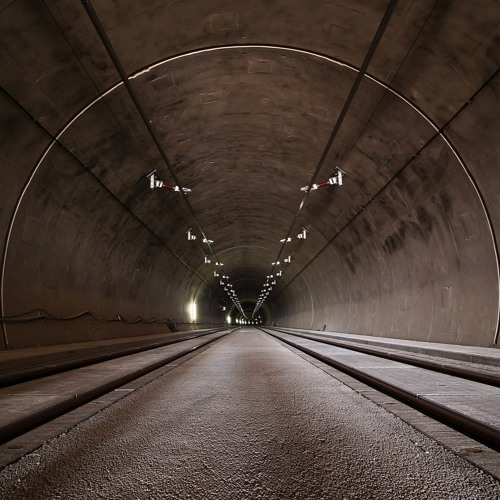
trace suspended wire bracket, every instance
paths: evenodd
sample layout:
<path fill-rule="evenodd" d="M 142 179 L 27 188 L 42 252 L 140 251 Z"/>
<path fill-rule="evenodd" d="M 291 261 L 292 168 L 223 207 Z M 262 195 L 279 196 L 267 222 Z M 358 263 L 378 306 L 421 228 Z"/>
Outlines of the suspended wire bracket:
<path fill-rule="evenodd" d="M 187 238 L 189 241 L 193 241 L 201 239 L 191 232 L 192 230 L 192 228 L 190 228 L 187 232 Z M 209 244 L 213 243 L 213 240 L 210 240 L 206 238 L 203 238 L 201 242 Z"/>
<path fill-rule="evenodd" d="M 179 186 L 165 183 L 158 178 L 157 174 L 155 169 L 154 171 L 147 175 L 147 177 L 150 181 L 150 188 L 153 189 L 160 188 L 164 188 L 179 192 L 190 193 L 192 190 L 188 188 L 180 187 Z"/>
<path fill-rule="evenodd" d="M 304 228 L 301 229 L 303 229 L 302 232 L 301 232 L 294 237 L 290 237 L 283 239 L 280 240 L 281 243 L 285 243 L 289 242 L 293 240 L 302 239 L 306 239 L 308 230 Z"/>
<path fill-rule="evenodd" d="M 315 183 L 311 185 L 311 191 L 319 189 L 319 188 L 331 185 L 336 185 L 340 186 L 343 185 L 343 176 L 346 175 L 344 171 L 337 167 L 336 166 L 336 171 L 334 175 L 324 182 L 319 183 Z M 309 188 L 308 186 L 301 187 L 301 191 L 308 192 Z"/>

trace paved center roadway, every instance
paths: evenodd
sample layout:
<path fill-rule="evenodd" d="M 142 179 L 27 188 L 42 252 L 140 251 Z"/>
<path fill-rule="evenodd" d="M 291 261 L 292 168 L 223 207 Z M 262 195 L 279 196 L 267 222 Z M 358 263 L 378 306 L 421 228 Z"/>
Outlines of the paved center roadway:
<path fill-rule="evenodd" d="M 354 392 L 261 332 L 250 329 L 242 329 L 97 415 L 0 473 L 0 499 L 91 499 L 98 498 L 127 499 L 339 499 L 430 499 L 491 499 L 500 497 L 500 484 L 458 457 L 448 452 L 381 408 Z"/>

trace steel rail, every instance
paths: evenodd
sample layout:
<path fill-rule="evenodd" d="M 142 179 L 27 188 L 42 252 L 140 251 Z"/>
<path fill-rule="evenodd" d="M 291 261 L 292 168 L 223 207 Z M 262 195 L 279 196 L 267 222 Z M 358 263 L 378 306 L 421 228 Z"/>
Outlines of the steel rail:
<path fill-rule="evenodd" d="M 2 426 L 0 426 L 0 444 L 7 442 L 66 413 L 87 403 L 92 400 L 105 394 L 119 387 L 189 354 L 194 352 L 233 333 L 236 329 L 232 328 L 228 333 L 222 334 L 216 338 L 204 342 L 198 345 L 184 350 L 155 362 L 147 366 L 135 370 L 114 380 L 73 395 L 62 401 L 54 404 Z"/>
<path fill-rule="evenodd" d="M 453 410 L 442 405 L 421 399 L 419 396 L 363 372 L 344 363 L 331 359 L 303 346 L 296 344 L 288 339 L 284 339 L 271 331 L 257 327 L 263 332 L 284 343 L 291 346 L 336 369 L 400 401 L 465 434 L 470 436 L 478 441 L 495 450 L 500 452 L 500 434 L 497 429 L 484 423 L 458 413 Z"/>
<path fill-rule="evenodd" d="M 91 354 L 66 358 L 62 362 L 54 361 L 29 367 L 21 370 L 0 372 L 0 388 L 55 374 L 121 357 L 162 347 L 201 337 L 215 333 L 227 330 L 227 328 L 213 328 L 196 335 L 196 334 L 185 336 L 175 339 L 157 340 L 151 343 L 145 343 L 141 345 L 114 350 L 110 349 L 106 351 L 95 354 Z"/>
<path fill-rule="evenodd" d="M 305 332 L 301 333 L 292 332 L 278 328 L 272 327 L 270 330 L 298 337 L 316 341 L 325 344 L 347 349 L 366 354 L 419 367 L 457 377 L 489 385 L 496 387 L 500 387 L 500 373 L 472 368 L 464 366 L 460 367 L 456 365 L 447 364 L 437 361 L 433 361 L 419 358 L 409 355 L 386 351 L 381 348 L 369 347 L 351 343 L 350 341 L 334 340 L 323 338 L 319 338 L 315 334 Z"/>

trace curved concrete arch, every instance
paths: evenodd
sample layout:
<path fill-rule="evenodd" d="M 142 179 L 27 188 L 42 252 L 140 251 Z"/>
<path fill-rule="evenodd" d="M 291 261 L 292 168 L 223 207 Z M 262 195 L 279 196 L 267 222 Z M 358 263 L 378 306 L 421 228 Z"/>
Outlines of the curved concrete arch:
<path fill-rule="evenodd" d="M 492 116 L 498 83 L 495 29 L 499 6 L 489 0 L 478 10 L 475 2 L 458 2 L 453 10 L 421 0 L 408 9 L 401 1 L 361 85 L 346 120 L 317 180 L 324 181 L 338 164 L 348 173 L 343 187 L 311 193 L 297 223 L 317 227 L 297 249 L 287 277 L 301 276 L 275 298 L 272 321 L 307 328 L 312 307 L 302 296 L 310 293 L 318 325 L 350 332 L 485 346 L 498 342 L 499 296 L 498 231 L 500 204 L 494 193 L 495 129 Z M 50 1 L 30 11 L 24 0 L 16 0 L 1 12 L 9 22 L 0 58 L 9 70 L 1 78 L 7 127 L 0 154 L 6 159 L 7 191 L 0 228 L 5 237 L 1 271 L 1 315 L 8 316 L 37 308 L 42 289 L 56 316 L 97 307 L 110 318 L 127 310 L 145 318 L 185 318 L 185 302 L 195 289 L 201 301 L 201 322 L 224 322 L 223 314 L 214 314 L 216 282 L 199 267 L 203 249 L 187 243 L 184 233 L 193 222 L 181 199 L 148 191 L 144 176 L 155 168 L 167 183 L 172 177 L 160 160 L 81 7 L 64 0 L 56 6 Z M 208 237 L 215 239 L 215 255 L 233 248 L 229 275 L 237 280 L 251 273 L 242 260 L 244 249 L 253 256 L 255 280 L 276 256 L 254 248 L 272 248 L 288 229 L 279 213 L 295 214 L 300 202 L 300 187 L 307 184 L 382 15 L 385 5 L 356 0 L 356 8 L 345 10 L 341 2 L 317 2 L 313 10 L 302 1 L 291 10 L 280 0 L 271 8 L 272 17 L 257 15 L 267 2 L 233 2 L 221 13 L 218 3 L 205 0 L 188 16 L 183 3 L 158 5 L 153 18 L 140 0 L 127 11 L 104 2 L 97 7 L 105 28 L 160 139 L 172 159 L 177 177 L 194 191 L 190 199 Z M 54 321 L 37 328 L 12 323 L 13 347 L 152 332 L 151 328 L 74 323 L 70 339 Z M 91 182 L 75 168 L 73 154 L 95 179 Z M 40 66 L 33 55 L 39 33 L 47 43 L 40 47 Z M 248 300 L 255 287 L 242 284 L 238 294 Z M 53 135 L 67 151 L 54 151 Z M 257 229 L 266 205 L 265 228 Z M 54 251 L 41 243 L 41 236 L 52 243 Z M 17 54 L 20 73 L 9 54 Z M 475 11 L 474 23 L 463 23 Z M 109 193 L 98 193 L 99 182 Z M 189 29 L 180 30 L 189 16 Z"/>

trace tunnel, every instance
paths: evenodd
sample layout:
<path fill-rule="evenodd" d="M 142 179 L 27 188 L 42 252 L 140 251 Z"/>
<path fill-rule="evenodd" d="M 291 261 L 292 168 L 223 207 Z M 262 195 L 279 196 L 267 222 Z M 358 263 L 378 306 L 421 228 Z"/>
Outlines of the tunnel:
<path fill-rule="evenodd" d="M 9 0 L 1 2 L 1 149 L 2 193 L 0 204 L 2 350 L 148 335 L 220 325 L 258 324 L 469 346 L 498 347 L 499 283 L 498 228 L 500 224 L 499 128 L 499 1 L 490 0 L 294 0 L 125 0 L 121 1 Z"/>

